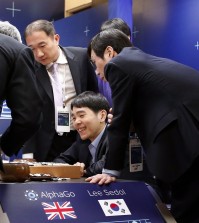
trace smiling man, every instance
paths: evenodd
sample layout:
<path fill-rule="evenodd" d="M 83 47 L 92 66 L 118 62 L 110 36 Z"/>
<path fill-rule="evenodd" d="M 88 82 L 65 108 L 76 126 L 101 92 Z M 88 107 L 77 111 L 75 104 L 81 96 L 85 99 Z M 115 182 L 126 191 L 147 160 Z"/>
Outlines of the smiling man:
<path fill-rule="evenodd" d="M 107 151 L 106 134 L 106 126 L 107 116 L 109 109 L 109 104 L 106 98 L 100 94 L 89 91 L 86 91 L 78 96 L 72 101 L 71 106 L 71 112 L 73 124 L 74 128 L 78 131 L 80 138 L 77 139 L 75 143 L 72 144 L 72 146 L 54 160 L 54 162 L 61 163 L 76 164 L 80 164 L 82 168 L 82 176 L 91 176 L 98 173 L 101 173 L 104 166 Z"/>

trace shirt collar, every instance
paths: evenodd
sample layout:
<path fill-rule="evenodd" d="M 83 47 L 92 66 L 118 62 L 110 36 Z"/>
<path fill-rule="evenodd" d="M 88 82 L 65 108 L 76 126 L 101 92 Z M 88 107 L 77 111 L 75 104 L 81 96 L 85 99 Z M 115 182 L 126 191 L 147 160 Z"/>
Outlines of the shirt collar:
<path fill-rule="evenodd" d="M 61 64 L 67 64 L 68 62 L 64 53 L 59 46 L 59 57 L 58 58 L 54 63 Z M 49 69 L 53 64 L 53 63 L 49 63 L 51 64 L 46 65 L 46 69 Z"/>
<path fill-rule="evenodd" d="M 91 144 L 93 145 L 93 147 L 97 148 L 103 134 L 105 130 L 106 126 L 105 126 L 103 130 L 101 132 L 95 139 Z"/>
<path fill-rule="evenodd" d="M 68 62 L 64 53 L 59 46 L 59 56 L 57 60 L 57 61 L 54 62 L 60 64 L 64 64 L 68 63 Z"/>

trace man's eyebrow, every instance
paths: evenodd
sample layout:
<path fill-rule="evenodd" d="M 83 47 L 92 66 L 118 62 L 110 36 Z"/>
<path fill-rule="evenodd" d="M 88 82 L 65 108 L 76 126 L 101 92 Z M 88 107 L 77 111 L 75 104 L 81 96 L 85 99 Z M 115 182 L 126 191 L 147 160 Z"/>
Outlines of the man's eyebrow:
<path fill-rule="evenodd" d="M 45 44 L 47 43 L 44 41 L 40 42 L 36 45 L 40 45 Z M 28 47 L 32 47 L 32 45 L 28 45 Z"/>
<path fill-rule="evenodd" d="M 77 111 L 76 114 L 87 113 L 83 110 L 79 110 L 81 111 Z M 72 111 L 72 116 L 74 116 L 74 113 Z"/>

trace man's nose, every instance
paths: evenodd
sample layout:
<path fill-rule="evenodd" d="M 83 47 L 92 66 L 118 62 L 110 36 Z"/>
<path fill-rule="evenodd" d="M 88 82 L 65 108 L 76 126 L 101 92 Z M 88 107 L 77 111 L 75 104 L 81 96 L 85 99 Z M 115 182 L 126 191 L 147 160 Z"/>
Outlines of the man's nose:
<path fill-rule="evenodd" d="M 42 50 L 38 49 L 35 51 L 35 56 L 39 58 L 43 56 L 44 54 Z"/>
<path fill-rule="evenodd" d="M 78 126 L 81 122 L 82 121 L 78 118 L 76 118 L 74 122 L 73 121 L 74 126 Z"/>

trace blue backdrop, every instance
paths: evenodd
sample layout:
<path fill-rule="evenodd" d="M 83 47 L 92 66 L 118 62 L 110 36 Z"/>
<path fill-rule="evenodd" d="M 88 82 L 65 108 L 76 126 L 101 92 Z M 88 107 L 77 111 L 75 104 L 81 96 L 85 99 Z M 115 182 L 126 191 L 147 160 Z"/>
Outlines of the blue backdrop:
<path fill-rule="evenodd" d="M 61 44 L 65 46 L 81 46 L 86 47 L 91 38 L 99 31 L 101 23 L 109 18 L 120 17 L 126 21 L 132 29 L 132 36 L 134 45 L 149 53 L 159 56 L 170 58 L 193 67 L 199 70 L 199 15 L 198 11 L 199 5 L 199 1 L 195 0 L 147 0 L 109 0 L 108 4 L 104 4 L 97 7 L 88 9 L 64 19 L 64 0 L 56 0 L 56 5 L 54 0 L 36 0 L 32 1 L 22 0 L 0 0 L 0 20 L 6 20 L 17 26 L 23 34 L 25 26 L 33 20 L 42 18 L 50 20 L 54 20 L 55 27 L 61 38 Z M 11 121 L 4 118 L 7 111 L 6 106 L 3 111 L 3 116 L 0 122 L 0 135 Z M 133 20 L 132 17 L 132 4 L 133 6 Z"/>
<path fill-rule="evenodd" d="M 198 11 L 199 7 L 199 1 L 195 0 L 171 0 L 134 0 L 134 8 L 133 12 L 134 18 L 134 23 L 133 34 L 134 44 L 138 47 L 147 52 L 153 54 L 157 56 L 167 57 L 188 65 L 197 69 L 199 69 L 199 22 L 199 15 Z"/>

